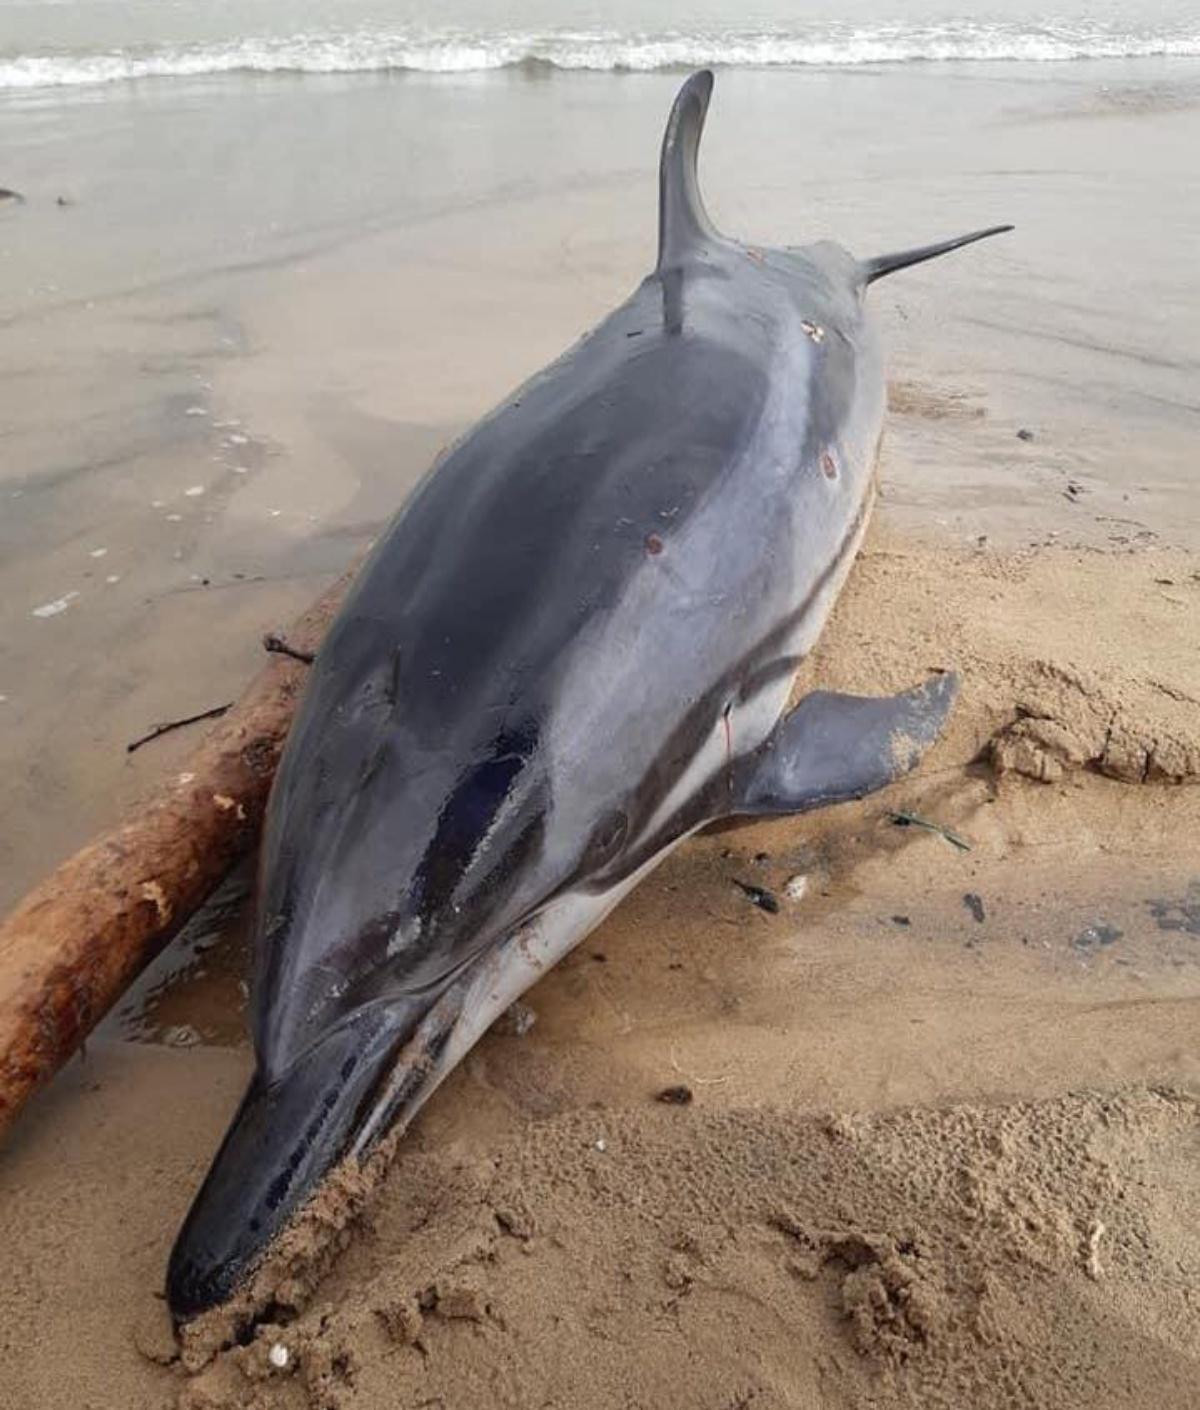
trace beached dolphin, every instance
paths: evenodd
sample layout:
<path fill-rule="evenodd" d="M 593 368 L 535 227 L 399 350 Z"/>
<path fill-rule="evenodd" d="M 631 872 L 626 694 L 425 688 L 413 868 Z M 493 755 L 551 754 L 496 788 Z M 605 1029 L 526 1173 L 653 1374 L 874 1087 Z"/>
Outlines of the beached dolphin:
<path fill-rule="evenodd" d="M 694 830 L 722 817 L 794 813 L 867 794 L 909 770 L 938 733 L 957 687 L 949 673 L 890 699 L 814 693 L 784 715 L 796 669 L 814 644 L 866 530 L 885 398 L 880 352 L 862 302 L 873 279 L 995 232 L 861 261 L 831 242 L 798 249 L 755 249 L 715 232 L 696 185 L 697 150 L 713 80 L 705 71 L 685 82 L 670 115 L 661 153 L 658 264 L 625 304 L 476 426 L 419 485 L 373 551 L 318 653 L 271 795 L 262 862 L 251 1002 L 257 1071 L 173 1248 L 168 1275 L 169 1304 L 180 1321 L 228 1297 L 337 1161 L 365 1157 L 383 1133 L 407 1122 L 501 1012 L 594 928 L 638 881 Z"/>

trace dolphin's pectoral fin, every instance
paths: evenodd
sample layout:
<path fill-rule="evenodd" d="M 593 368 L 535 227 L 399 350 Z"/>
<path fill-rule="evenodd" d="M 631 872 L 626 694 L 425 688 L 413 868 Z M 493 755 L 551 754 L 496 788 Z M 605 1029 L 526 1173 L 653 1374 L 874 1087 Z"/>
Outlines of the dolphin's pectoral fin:
<path fill-rule="evenodd" d="M 787 715 L 764 745 L 736 766 L 730 812 L 736 815 L 773 815 L 795 813 L 864 796 L 908 773 L 938 736 L 957 693 L 958 677 L 951 672 L 934 677 L 921 686 L 889 698 L 863 697 L 819 691 L 807 696 Z"/>
<path fill-rule="evenodd" d="M 967 245 L 992 236 L 1012 231 L 1015 227 L 1010 224 L 1003 224 L 971 232 L 967 234 L 934 244 L 873 257 L 860 262 L 860 279 L 863 287 L 895 271 L 938 257 Z"/>

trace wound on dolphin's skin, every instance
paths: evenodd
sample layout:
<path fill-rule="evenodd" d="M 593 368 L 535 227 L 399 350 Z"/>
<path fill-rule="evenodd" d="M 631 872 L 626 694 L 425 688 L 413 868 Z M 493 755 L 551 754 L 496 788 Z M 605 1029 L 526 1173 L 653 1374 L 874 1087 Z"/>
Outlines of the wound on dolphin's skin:
<path fill-rule="evenodd" d="M 269 1246 L 341 1162 L 361 1164 L 390 1129 L 397 1136 L 502 1012 L 591 932 L 643 876 L 706 824 L 736 817 L 779 816 L 858 798 L 897 779 L 937 737 L 957 687 L 949 674 L 888 698 L 812 693 L 788 712 L 797 665 L 812 651 L 867 527 L 877 440 L 885 401 L 882 352 L 862 294 L 872 280 L 992 232 L 863 261 L 831 242 L 761 251 L 716 231 L 702 204 L 696 161 L 714 77 L 701 71 L 679 89 L 660 148 L 658 260 L 622 308 L 501 404 L 439 460 L 378 541 L 318 652 L 275 781 L 264 834 L 252 981 L 256 1074 L 173 1248 L 166 1287 L 177 1322 L 209 1309 L 263 1270 Z M 751 888 L 767 910 L 779 906 L 764 888 Z"/>

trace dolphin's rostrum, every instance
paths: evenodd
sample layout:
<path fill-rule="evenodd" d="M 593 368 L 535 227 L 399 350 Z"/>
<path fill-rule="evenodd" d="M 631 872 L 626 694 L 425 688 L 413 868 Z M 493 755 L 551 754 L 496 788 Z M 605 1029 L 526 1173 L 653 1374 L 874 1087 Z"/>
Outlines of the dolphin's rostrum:
<path fill-rule="evenodd" d="M 257 1071 L 173 1248 L 168 1275 L 169 1304 L 180 1321 L 228 1297 L 337 1161 L 364 1157 L 381 1134 L 409 1119 L 502 1010 L 590 931 L 643 874 L 704 823 L 727 816 L 794 812 L 863 795 L 906 772 L 937 735 L 956 688 L 947 674 L 889 700 L 814 693 L 782 719 L 796 668 L 813 646 L 866 529 L 884 402 L 881 356 L 862 301 L 872 279 L 986 234 L 861 262 L 833 243 L 761 251 L 718 234 L 701 205 L 696 154 L 713 81 L 706 71 L 685 82 L 670 116 L 661 154 L 659 263 L 623 306 L 476 426 L 412 493 L 362 570 L 316 659 L 271 795 L 262 860 L 251 1002 Z"/>

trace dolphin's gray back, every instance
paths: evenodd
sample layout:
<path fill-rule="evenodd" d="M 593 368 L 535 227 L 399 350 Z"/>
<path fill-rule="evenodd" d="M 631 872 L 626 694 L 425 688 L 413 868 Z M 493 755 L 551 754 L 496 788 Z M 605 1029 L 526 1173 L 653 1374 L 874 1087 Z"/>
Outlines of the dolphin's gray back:
<path fill-rule="evenodd" d="M 856 380 L 857 306 L 813 263 L 810 319 L 795 310 L 796 268 L 780 269 L 776 289 L 763 259 L 723 241 L 672 278 L 656 274 L 589 336 L 493 412 L 426 477 L 377 545 L 320 652 L 274 788 L 268 824 L 258 950 L 260 1008 L 256 1034 L 266 1066 L 284 1065 L 338 1009 L 405 985 L 416 993 L 441 981 L 587 860 L 586 817 L 617 818 L 624 840 L 633 835 L 743 683 L 788 654 L 791 621 L 849 532 L 862 503 L 861 471 L 872 447 L 853 444 L 855 417 L 876 398 Z M 833 477 L 821 469 L 821 455 L 838 460 Z"/>

